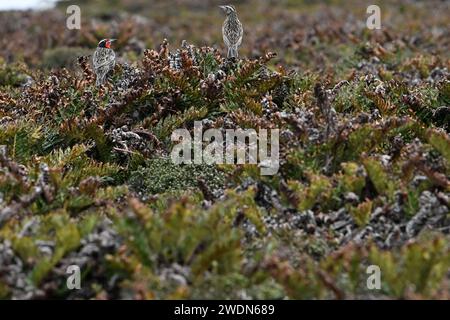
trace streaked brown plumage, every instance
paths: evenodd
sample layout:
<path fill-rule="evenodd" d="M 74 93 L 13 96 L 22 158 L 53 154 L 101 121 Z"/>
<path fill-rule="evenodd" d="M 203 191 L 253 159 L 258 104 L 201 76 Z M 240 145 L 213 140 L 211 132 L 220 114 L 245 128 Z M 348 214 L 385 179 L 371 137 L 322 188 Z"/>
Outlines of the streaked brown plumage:
<path fill-rule="evenodd" d="M 105 82 L 107 74 L 114 69 L 115 65 L 115 54 L 111 46 L 112 42 L 116 39 L 102 39 L 99 43 L 97 48 L 93 56 L 93 62 L 94 70 L 96 74 L 96 85 L 101 86 Z"/>
<path fill-rule="evenodd" d="M 226 18 L 223 24 L 222 31 L 223 35 L 223 39 L 228 49 L 228 58 L 238 58 L 238 49 L 242 42 L 243 36 L 243 27 L 241 23 L 238 18 L 236 10 L 233 6 L 230 5 L 220 6 L 220 7 L 226 14 Z"/>

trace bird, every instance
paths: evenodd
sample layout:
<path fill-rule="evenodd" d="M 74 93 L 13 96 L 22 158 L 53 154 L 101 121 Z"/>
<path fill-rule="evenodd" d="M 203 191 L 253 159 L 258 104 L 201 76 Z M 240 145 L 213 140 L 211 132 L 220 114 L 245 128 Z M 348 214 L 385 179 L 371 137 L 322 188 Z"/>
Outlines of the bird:
<path fill-rule="evenodd" d="M 235 7 L 231 5 L 226 5 L 222 6 L 218 6 L 226 13 L 226 18 L 223 24 L 222 28 L 223 38 L 224 42 L 228 49 L 227 58 L 238 58 L 238 47 L 241 45 L 243 37 L 243 27 L 241 22 L 239 21 Z"/>
<path fill-rule="evenodd" d="M 98 46 L 93 56 L 93 64 L 96 75 L 96 85 L 101 86 L 105 81 L 107 75 L 110 71 L 114 70 L 115 64 L 115 51 L 111 48 L 112 42 L 116 41 L 116 39 L 102 39 L 98 44 Z"/>

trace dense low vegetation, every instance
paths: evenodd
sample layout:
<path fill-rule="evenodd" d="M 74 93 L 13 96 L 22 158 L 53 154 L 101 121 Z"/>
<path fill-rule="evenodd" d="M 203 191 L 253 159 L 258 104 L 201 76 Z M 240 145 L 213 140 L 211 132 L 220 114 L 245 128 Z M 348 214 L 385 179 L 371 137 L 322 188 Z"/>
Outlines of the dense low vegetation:
<path fill-rule="evenodd" d="M 315 4 L 305 1 L 244 1 L 237 6 L 247 30 L 240 61 L 225 60 L 220 42 L 221 17 L 213 1 L 141 1 L 116 1 L 116 5 L 100 1 L 79 1 L 83 11 L 83 28 L 79 31 L 66 31 L 64 3 L 49 12 L 0 13 L 0 30 L 6 30 L 0 41 L 0 298 L 38 299 L 45 298 L 237 299 L 396 298 L 449 298 L 450 164 L 450 68 L 447 3 L 442 1 L 402 1 L 383 4 L 383 30 L 371 31 L 365 28 L 365 4 L 345 1 L 326 1 Z M 173 145 L 169 137 L 175 128 L 193 129 L 194 121 L 202 121 L 204 128 L 280 128 L 280 170 L 275 176 L 262 176 L 255 165 L 174 165 L 169 158 Z M 99 38 L 118 38 L 118 64 L 107 86 L 97 89 L 89 57 Z M 82 289 L 73 291 L 66 288 L 66 267 L 75 264 L 82 268 Z M 382 273 L 382 290 L 367 290 L 366 267 L 378 264 Z"/>

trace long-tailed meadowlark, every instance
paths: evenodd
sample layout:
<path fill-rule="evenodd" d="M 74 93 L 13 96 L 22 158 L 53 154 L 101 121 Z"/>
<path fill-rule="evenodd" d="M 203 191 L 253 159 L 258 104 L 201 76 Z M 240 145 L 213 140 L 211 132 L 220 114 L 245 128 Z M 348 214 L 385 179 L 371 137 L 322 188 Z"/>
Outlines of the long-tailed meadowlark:
<path fill-rule="evenodd" d="M 107 74 L 114 69 L 115 65 L 115 53 L 113 49 L 111 49 L 112 42 L 116 39 L 102 39 L 98 44 L 98 46 L 93 56 L 93 64 L 96 75 L 96 85 L 101 86 L 105 82 Z"/>
<path fill-rule="evenodd" d="M 228 58 L 238 58 L 238 47 L 241 45 L 243 37 L 243 27 L 240 21 L 239 21 L 235 7 L 230 5 L 220 6 L 220 7 L 226 14 L 226 18 L 223 24 L 222 30 L 224 43 L 228 48 Z"/>

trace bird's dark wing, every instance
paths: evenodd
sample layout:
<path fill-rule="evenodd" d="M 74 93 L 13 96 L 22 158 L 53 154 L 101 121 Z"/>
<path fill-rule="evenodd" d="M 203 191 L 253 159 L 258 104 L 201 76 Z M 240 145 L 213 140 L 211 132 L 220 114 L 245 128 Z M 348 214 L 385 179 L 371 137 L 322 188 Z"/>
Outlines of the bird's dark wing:
<path fill-rule="evenodd" d="M 95 69 L 101 68 L 101 67 L 109 65 L 115 61 L 115 54 L 113 50 L 108 49 L 98 48 L 95 52 L 93 56 L 93 64 Z"/>
<path fill-rule="evenodd" d="M 242 41 L 243 33 L 243 29 L 242 25 L 239 20 L 235 21 L 233 21 L 235 22 L 228 25 L 228 31 L 227 36 L 228 34 L 228 39 L 231 45 L 240 45 Z"/>

